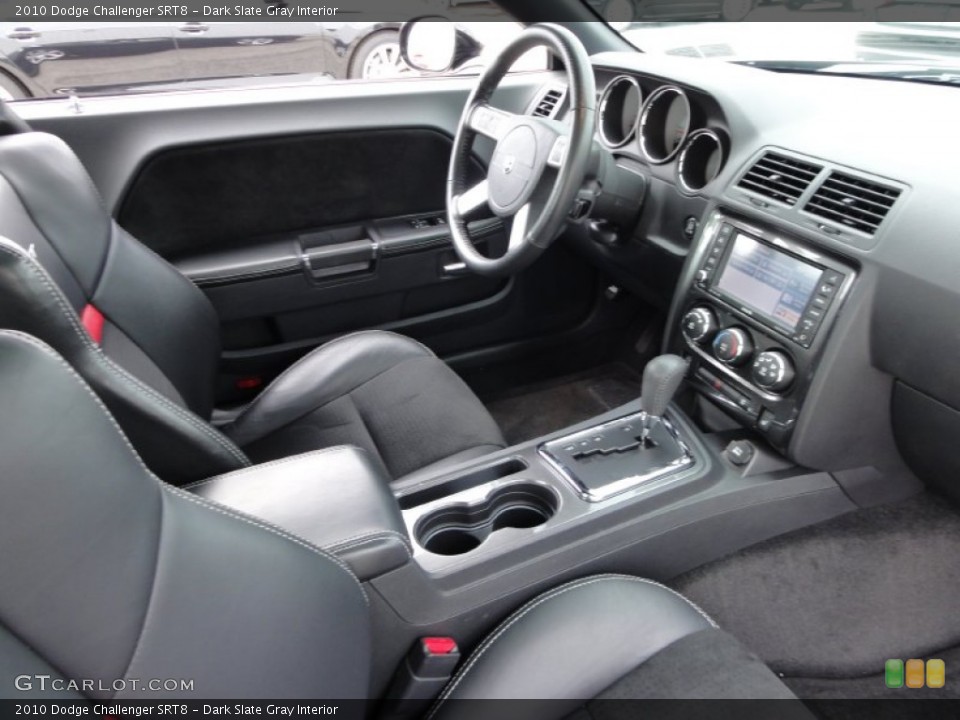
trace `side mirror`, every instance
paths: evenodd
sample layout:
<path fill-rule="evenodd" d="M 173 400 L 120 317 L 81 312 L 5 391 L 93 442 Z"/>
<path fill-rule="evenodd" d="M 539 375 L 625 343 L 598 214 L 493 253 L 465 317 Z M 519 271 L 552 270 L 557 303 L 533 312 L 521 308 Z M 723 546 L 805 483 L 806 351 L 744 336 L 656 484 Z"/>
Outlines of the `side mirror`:
<path fill-rule="evenodd" d="M 409 67 L 421 72 L 440 73 L 458 70 L 471 60 L 479 56 L 483 47 L 477 40 L 451 22 L 439 16 L 428 16 L 410 21 L 403 25 L 400 34 L 400 45 L 402 58 Z"/>

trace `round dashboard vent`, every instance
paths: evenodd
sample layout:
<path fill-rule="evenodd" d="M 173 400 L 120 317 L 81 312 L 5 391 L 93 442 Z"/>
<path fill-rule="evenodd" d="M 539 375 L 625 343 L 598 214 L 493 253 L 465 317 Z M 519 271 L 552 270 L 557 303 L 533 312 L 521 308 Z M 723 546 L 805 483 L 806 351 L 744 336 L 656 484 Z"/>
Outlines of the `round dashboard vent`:
<path fill-rule="evenodd" d="M 656 90 L 647 100 L 640 115 L 638 131 L 640 149 L 648 161 L 655 164 L 665 163 L 673 158 L 681 148 L 690 130 L 692 119 L 691 105 L 686 95 L 680 88 L 673 86 L 665 86 Z"/>
<path fill-rule="evenodd" d="M 691 134 L 680 153 L 677 165 L 677 175 L 678 181 L 682 188 L 688 192 L 695 192 L 700 190 L 716 178 L 722 169 L 726 158 L 723 141 L 716 131 L 705 129 L 701 129 Z"/>
<path fill-rule="evenodd" d="M 612 149 L 621 147 L 630 141 L 634 136 L 642 103 L 642 92 L 637 80 L 628 76 L 619 76 L 610 81 L 604 90 L 598 108 L 598 123 L 600 136 L 605 145 Z"/>

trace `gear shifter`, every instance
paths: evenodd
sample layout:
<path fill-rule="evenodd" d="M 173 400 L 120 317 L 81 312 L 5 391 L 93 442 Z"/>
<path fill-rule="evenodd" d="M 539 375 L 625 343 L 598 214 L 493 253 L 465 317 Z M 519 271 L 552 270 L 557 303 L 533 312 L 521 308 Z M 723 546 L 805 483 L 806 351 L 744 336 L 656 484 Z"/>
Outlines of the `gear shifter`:
<path fill-rule="evenodd" d="M 665 354 L 655 358 L 648 363 L 644 369 L 642 383 L 641 405 L 643 412 L 642 442 L 646 443 L 652 422 L 661 418 L 682 382 L 688 368 L 688 362 L 677 355 Z"/>
<path fill-rule="evenodd" d="M 649 362 L 644 370 L 639 411 L 611 420 L 601 420 L 595 425 L 546 442 L 539 449 L 541 455 L 569 481 L 582 498 L 590 502 L 597 502 L 692 467 L 695 459 L 672 425 L 661 419 L 685 376 L 688 366 L 685 360 L 675 355 L 662 355 Z"/>

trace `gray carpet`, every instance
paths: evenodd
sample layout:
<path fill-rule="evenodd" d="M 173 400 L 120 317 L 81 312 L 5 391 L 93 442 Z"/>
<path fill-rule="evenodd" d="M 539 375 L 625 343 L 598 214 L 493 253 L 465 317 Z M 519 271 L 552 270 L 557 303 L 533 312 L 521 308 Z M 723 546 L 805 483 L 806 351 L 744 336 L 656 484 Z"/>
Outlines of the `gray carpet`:
<path fill-rule="evenodd" d="M 858 511 L 766 542 L 677 578 L 672 584 L 706 610 L 723 627 L 766 661 L 774 670 L 789 677 L 822 679 L 804 684 L 804 692 L 830 693 L 832 688 L 861 693 L 877 684 L 869 677 L 849 685 L 832 685 L 826 680 L 880 675 L 887 658 L 929 658 L 960 644 L 960 614 L 957 610 L 960 593 L 960 512 L 936 496 L 922 494 L 905 502 Z"/>
<path fill-rule="evenodd" d="M 641 377 L 624 364 L 616 363 L 598 367 L 588 372 L 556 379 L 540 384 L 519 388 L 487 404 L 488 409 L 501 428 L 508 442 L 514 444 L 526 441 L 586 420 L 639 397 L 641 384 Z"/>
<path fill-rule="evenodd" d="M 941 651 L 927 653 L 921 659 L 938 658 L 944 660 L 946 671 L 946 682 L 944 687 L 939 689 L 922 688 L 916 689 L 901 688 L 890 689 L 885 686 L 884 676 L 882 672 L 860 677 L 836 679 L 826 678 L 783 678 L 784 682 L 800 697 L 807 699 L 825 700 L 844 699 L 908 700 L 925 699 L 960 699 L 960 648 L 956 647 Z M 903 656 L 896 656 L 904 660 L 909 659 Z"/>

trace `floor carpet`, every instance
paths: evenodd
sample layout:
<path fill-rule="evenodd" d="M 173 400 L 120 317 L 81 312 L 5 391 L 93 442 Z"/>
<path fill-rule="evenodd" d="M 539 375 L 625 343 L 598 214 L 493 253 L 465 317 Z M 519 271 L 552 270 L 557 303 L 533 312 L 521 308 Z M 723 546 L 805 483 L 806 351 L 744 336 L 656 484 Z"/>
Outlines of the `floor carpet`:
<path fill-rule="evenodd" d="M 932 658 L 960 644 L 960 614 L 957 610 L 960 593 L 960 514 L 955 507 L 934 495 L 924 493 L 901 503 L 860 510 L 821 524 L 770 540 L 678 578 L 671 584 L 701 606 L 721 625 L 787 678 L 815 678 L 795 681 L 797 691 L 823 697 L 884 696 L 881 678 L 886 659 Z"/>
<path fill-rule="evenodd" d="M 625 364 L 612 363 L 575 375 L 559 378 L 539 384 L 519 388 L 487 403 L 488 409 L 501 428 L 508 442 L 513 445 L 586 420 L 639 397 L 641 385 L 641 377 Z"/>

